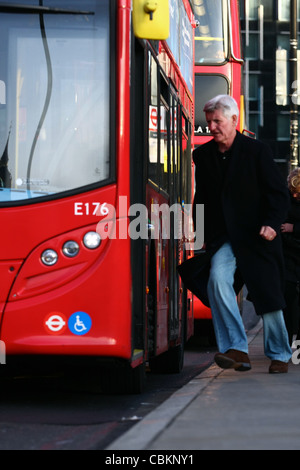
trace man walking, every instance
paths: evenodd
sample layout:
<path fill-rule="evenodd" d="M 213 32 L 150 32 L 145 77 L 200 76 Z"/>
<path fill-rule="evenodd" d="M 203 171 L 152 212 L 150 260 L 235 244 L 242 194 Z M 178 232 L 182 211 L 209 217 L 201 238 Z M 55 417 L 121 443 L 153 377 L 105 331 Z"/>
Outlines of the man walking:
<path fill-rule="evenodd" d="M 195 150 L 193 156 L 196 167 L 196 191 L 194 204 L 204 204 L 204 237 L 206 249 L 212 253 L 207 290 L 219 352 L 215 357 L 216 363 L 223 368 L 232 368 L 238 371 L 246 371 L 252 369 L 248 353 L 248 341 L 237 303 L 234 287 L 235 276 L 239 273 L 246 285 L 257 314 L 263 316 L 265 355 L 271 359 L 270 373 L 288 373 L 288 363 L 292 353 L 290 348 L 282 310 L 285 306 L 283 291 L 283 260 L 280 236 L 280 226 L 284 222 L 289 206 L 289 198 L 286 186 L 273 159 L 269 148 L 263 143 L 245 136 L 236 131 L 239 112 L 235 100 L 227 95 L 219 95 L 206 104 L 204 110 L 213 140 Z"/>

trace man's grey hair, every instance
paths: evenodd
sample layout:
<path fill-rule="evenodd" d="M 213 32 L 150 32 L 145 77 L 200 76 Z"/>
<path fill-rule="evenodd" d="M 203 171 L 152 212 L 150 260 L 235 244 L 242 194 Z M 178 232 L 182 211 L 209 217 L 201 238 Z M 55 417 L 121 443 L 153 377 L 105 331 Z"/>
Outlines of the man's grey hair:
<path fill-rule="evenodd" d="M 217 110 L 221 110 L 224 116 L 228 119 L 235 115 L 238 117 L 239 115 L 239 111 L 237 103 L 231 96 L 227 95 L 218 95 L 206 103 L 204 108 L 203 111 L 206 112 L 213 112 Z"/>

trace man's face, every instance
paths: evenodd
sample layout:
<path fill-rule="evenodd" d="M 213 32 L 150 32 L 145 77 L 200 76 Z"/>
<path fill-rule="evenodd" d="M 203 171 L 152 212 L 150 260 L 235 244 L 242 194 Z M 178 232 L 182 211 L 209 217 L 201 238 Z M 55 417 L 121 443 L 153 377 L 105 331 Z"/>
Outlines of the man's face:
<path fill-rule="evenodd" d="M 210 131 L 216 143 L 227 146 L 231 146 L 236 135 L 237 116 L 233 116 L 229 119 L 225 116 L 221 110 L 214 110 L 216 111 L 206 113 L 206 118 L 208 125 Z"/>

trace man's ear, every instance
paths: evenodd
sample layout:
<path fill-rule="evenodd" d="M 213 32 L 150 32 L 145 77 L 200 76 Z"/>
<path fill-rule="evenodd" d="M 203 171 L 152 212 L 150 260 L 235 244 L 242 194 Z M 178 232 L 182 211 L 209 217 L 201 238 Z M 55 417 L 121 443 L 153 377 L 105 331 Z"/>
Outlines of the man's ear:
<path fill-rule="evenodd" d="M 238 121 L 238 116 L 237 115 L 233 115 L 232 117 L 233 123 L 235 126 L 237 125 Z"/>

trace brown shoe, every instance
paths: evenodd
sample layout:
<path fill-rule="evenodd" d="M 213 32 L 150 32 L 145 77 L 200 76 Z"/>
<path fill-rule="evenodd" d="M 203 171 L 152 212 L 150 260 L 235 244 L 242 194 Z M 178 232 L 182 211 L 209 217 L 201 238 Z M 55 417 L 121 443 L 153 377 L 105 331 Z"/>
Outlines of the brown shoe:
<path fill-rule="evenodd" d="M 247 371 L 251 370 L 251 365 L 250 360 L 247 354 L 237 350 L 231 349 L 224 353 L 217 353 L 215 356 L 215 361 L 218 366 L 224 369 L 234 369 L 240 372 Z"/>
<path fill-rule="evenodd" d="M 272 374 L 276 374 L 287 373 L 288 371 L 288 363 L 276 360 L 272 360 L 271 364 L 269 368 L 269 373 Z"/>

